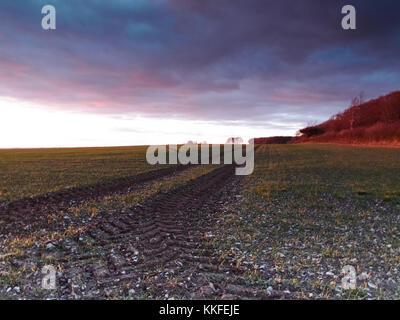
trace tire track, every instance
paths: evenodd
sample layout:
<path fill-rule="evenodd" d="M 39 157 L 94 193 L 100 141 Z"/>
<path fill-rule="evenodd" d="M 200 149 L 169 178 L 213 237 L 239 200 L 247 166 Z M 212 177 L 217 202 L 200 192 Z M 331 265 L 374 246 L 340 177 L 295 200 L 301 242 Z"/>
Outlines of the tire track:
<path fill-rule="evenodd" d="M 69 240 L 59 247 L 59 262 L 64 273 L 59 280 L 60 290 L 56 293 L 60 299 L 83 298 L 152 298 L 163 299 L 176 296 L 185 299 L 260 299 L 285 298 L 287 293 L 275 291 L 269 291 L 264 287 L 249 285 L 246 277 L 249 270 L 236 266 L 220 257 L 218 247 L 222 243 L 213 243 L 216 222 L 224 213 L 224 205 L 234 202 L 236 192 L 240 189 L 241 177 L 234 175 L 234 165 L 226 165 L 193 180 L 171 191 L 153 197 L 141 205 L 117 212 L 93 226 L 87 231 Z"/>
<path fill-rule="evenodd" d="M 220 215 L 224 199 L 230 198 L 231 183 L 238 182 L 239 177 L 234 176 L 234 165 L 226 165 L 205 175 L 201 176 L 170 192 L 156 196 L 140 207 L 135 207 L 124 212 L 120 212 L 99 223 L 90 230 L 62 248 L 63 254 L 60 260 L 66 275 L 60 280 L 62 289 L 59 293 L 64 298 L 74 296 L 91 298 L 128 296 L 134 292 L 134 296 L 149 295 L 159 298 L 174 294 L 188 298 L 196 298 L 201 287 L 208 284 L 203 274 L 208 270 L 226 272 L 230 267 L 222 266 L 219 257 L 215 255 L 215 248 L 207 244 L 207 240 L 213 237 L 212 233 L 215 222 Z M 67 282 L 70 278 L 76 284 L 79 278 L 83 286 L 77 285 L 75 289 Z"/>
<path fill-rule="evenodd" d="M 100 198 L 114 194 L 121 194 L 133 191 L 139 188 L 142 183 L 173 175 L 182 171 L 194 167 L 190 165 L 177 165 L 179 166 L 170 167 L 112 180 L 104 183 L 100 183 L 89 186 L 72 188 L 33 197 L 20 199 L 9 203 L 2 203 L 0 207 L 0 218 L 2 226 L 2 233 L 16 231 L 16 225 L 21 226 L 28 224 L 34 219 L 47 214 L 61 211 L 77 205 L 86 201 Z"/>

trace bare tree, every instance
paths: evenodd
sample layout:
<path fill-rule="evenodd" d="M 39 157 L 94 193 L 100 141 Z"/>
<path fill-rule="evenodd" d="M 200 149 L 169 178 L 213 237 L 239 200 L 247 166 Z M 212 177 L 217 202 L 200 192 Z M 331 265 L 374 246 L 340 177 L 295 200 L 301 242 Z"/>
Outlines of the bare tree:
<path fill-rule="evenodd" d="M 231 137 L 227 139 L 226 144 L 243 144 L 243 139 L 240 137 Z"/>
<path fill-rule="evenodd" d="M 361 91 L 360 93 L 351 100 L 351 108 L 352 106 L 351 112 L 351 116 L 349 122 L 351 131 L 352 129 L 353 131 L 354 125 L 355 125 L 357 120 L 356 118 L 359 112 L 360 106 L 361 105 L 364 103 L 364 98 L 365 96 L 364 91 Z"/>

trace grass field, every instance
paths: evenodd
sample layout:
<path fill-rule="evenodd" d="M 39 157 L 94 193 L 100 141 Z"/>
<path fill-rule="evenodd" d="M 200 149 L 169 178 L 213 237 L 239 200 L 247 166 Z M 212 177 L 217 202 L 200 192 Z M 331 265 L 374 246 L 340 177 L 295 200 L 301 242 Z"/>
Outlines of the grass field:
<path fill-rule="evenodd" d="M 75 202 L 59 211 L 40 206 L 22 225 L 3 214 L 0 226 L 8 232 L 0 232 L 0 298 L 30 297 L 71 299 L 88 297 L 97 298 L 151 298 L 162 299 L 166 297 L 239 298 L 372 299 L 400 299 L 400 149 L 308 144 L 304 145 L 262 145 L 256 152 L 254 174 L 235 178 L 225 166 L 197 166 L 165 176 L 158 176 L 119 193 L 102 195 L 79 203 Z M 14 199 L 83 184 L 96 183 L 157 168 L 145 164 L 145 147 L 119 148 L 28 150 L 1 150 L 1 187 L 9 192 L 1 199 Z M 62 290 L 51 293 L 40 290 L 41 267 L 47 263 L 55 264 L 63 278 Z M 355 267 L 357 287 L 351 290 L 342 290 L 343 266 Z M 106 279 L 119 283 L 101 291 L 95 283 Z M 138 277 L 140 282 L 122 281 L 124 277 Z M 69 283 L 81 284 L 71 289 Z M 100 260 L 102 275 L 97 271 Z M 32 279 L 39 283 L 33 286 Z"/>
<path fill-rule="evenodd" d="M 264 196 L 278 195 L 283 191 L 289 191 L 301 196 L 310 197 L 310 201 L 322 193 L 327 192 L 339 198 L 347 196 L 368 195 L 387 201 L 398 201 L 400 197 L 400 150 L 395 148 L 379 148 L 332 145 L 307 144 L 303 145 L 276 145 L 272 147 L 262 146 L 256 156 L 256 171 L 250 178 L 249 187 L 251 191 Z"/>
<path fill-rule="evenodd" d="M 254 267 L 248 277 L 251 283 L 296 292 L 301 291 L 303 297 L 332 298 L 400 298 L 399 276 L 400 272 L 400 204 L 399 200 L 400 184 L 400 149 L 391 149 L 326 145 L 264 145 L 256 153 L 256 164 L 254 174 L 247 177 L 242 191 L 240 208 L 229 212 L 216 228 L 223 231 L 218 241 L 222 247 L 222 254 L 231 257 L 240 264 L 244 263 Z M 340 291 L 341 270 L 346 265 L 354 266 L 358 276 L 356 290 Z"/>
<path fill-rule="evenodd" d="M 146 161 L 145 153 L 147 147 L 143 146 L 136 147 L 85 148 L 36 149 L 0 149 L 0 200 L 8 201 L 73 187 L 103 182 L 112 179 L 135 174 L 160 168 L 160 166 L 150 166 Z"/>

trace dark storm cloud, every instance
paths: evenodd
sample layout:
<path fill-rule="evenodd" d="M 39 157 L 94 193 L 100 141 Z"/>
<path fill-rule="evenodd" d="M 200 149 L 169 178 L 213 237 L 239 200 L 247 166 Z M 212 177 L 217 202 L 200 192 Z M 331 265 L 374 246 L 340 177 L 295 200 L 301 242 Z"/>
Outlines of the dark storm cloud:
<path fill-rule="evenodd" d="M 155 116 L 169 116 L 215 120 L 246 120 L 275 119 L 295 123 L 312 119 L 322 119 L 344 108 L 352 96 L 363 89 L 370 98 L 399 89 L 400 77 L 400 23 L 398 17 L 400 6 L 399 1 L 350 1 L 357 8 L 357 30 L 345 31 L 341 29 L 341 7 L 349 3 L 342 1 L 301 0 L 297 1 L 235 0 L 193 0 L 81 1 L 1 0 L 0 5 L 0 95 L 23 99 L 54 107 L 115 114 L 131 112 Z M 41 29 L 41 6 L 52 3 L 57 9 L 57 31 L 45 31 Z"/>

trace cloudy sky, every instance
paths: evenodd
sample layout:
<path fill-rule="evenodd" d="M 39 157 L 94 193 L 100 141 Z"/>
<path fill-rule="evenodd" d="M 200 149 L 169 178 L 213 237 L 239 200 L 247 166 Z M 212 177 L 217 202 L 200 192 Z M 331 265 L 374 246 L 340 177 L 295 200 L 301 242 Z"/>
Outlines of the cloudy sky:
<path fill-rule="evenodd" d="M 367 98 L 373 98 L 400 89 L 400 2 L 396 0 L 324 0 L 279 0 L 115 0 L 111 1 L 89 0 L 0 0 L 0 147 L 88 146 L 181 143 L 192 140 L 222 143 L 230 136 L 241 136 L 246 140 L 255 136 L 291 135 L 309 123 L 322 121 L 347 107 L 352 97 L 363 89 Z M 357 30 L 342 30 L 341 25 L 341 8 L 348 3 L 354 5 L 357 11 Z M 57 29 L 44 31 L 41 27 L 41 8 L 48 3 L 57 9 Z"/>

